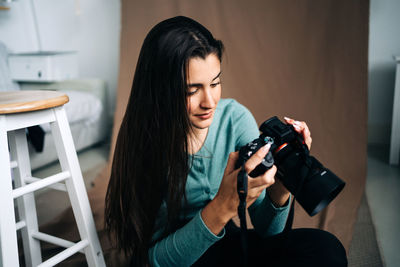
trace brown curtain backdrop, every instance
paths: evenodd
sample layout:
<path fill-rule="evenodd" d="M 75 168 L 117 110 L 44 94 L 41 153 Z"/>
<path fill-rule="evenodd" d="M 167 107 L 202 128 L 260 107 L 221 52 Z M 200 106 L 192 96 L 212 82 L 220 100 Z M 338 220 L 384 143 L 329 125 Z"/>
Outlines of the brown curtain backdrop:
<path fill-rule="evenodd" d="M 154 0 L 142 1 L 124 0 L 122 4 L 122 21 L 120 73 L 112 143 L 113 148 L 129 96 L 136 63 L 143 40 L 150 29 L 161 20 L 178 15 L 189 16 L 206 26 L 217 38 L 222 40 L 227 48 L 223 64 L 223 97 L 234 98 L 248 107 L 259 124 L 273 115 L 281 117 L 286 116 L 306 121 L 312 133 L 313 141 L 311 153 L 347 183 L 341 194 L 321 213 L 311 218 L 297 205 L 296 210 L 294 227 L 316 227 L 328 230 L 338 236 L 348 249 L 352 236 L 353 227 L 366 180 L 367 102 L 368 26 L 369 2 L 362 0 L 357 1 L 333 0 L 267 1 L 263 0 L 240 1 L 224 0 L 191 1 L 183 0 L 161 1 Z"/>
<path fill-rule="evenodd" d="M 325 0 L 321 1 L 305 0 L 292 1 L 282 0 L 252 0 L 248 1 L 230 0 L 206 0 L 200 1 L 178 0 L 122 0 L 122 28 L 120 50 L 120 67 L 117 100 L 111 149 L 110 164 L 117 135 L 130 93 L 133 76 L 140 48 L 147 33 L 154 25 L 164 19 L 178 15 L 191 17 L 203 24 L 219 39 L 223 41 L 226 47 L 226 53 L 223 62 L 223 97 L 234 98 L 249 108 L 259 124 L 273 115 L 284 116 L 306 121 L 312 133 L 313 142 L 311 153 L 347 183 L 341 194 L 321 213 L 311 218 L 303 210 L 300 206 L 296 207 L 294 227 L 313 227 L 327 230 L 337 235 L 347 249 L 350 243 L 357 212 L 365 185 L 366 173 L 367 113 L 367 73 L 369 0 Z M 111 257 L 111 250 L 103 234 L 104 198 L 109 177 L 110 163 L 101 176 L 97 178 L 94 189 L 88 192 L 105 254 Z M 116 264 L 118 256 L 107 261 Z"/>

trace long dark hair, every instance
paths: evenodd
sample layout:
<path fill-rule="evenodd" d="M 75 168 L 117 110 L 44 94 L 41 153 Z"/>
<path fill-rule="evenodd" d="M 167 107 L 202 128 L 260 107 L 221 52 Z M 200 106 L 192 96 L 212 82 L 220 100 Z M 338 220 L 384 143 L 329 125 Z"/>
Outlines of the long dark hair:
<path fill-rule="evenodd" d="M 206 58 L 208 54 L 216 54 L 221 62 L 223 50 L 222 42 L 215 39 L 205 27 L 190 18 L 180 16 L 165 20 L 156 25 L 147 35 L 142 46 L 137 64 L 128 105 L 118 134 L 110 178 L 105 201 L 105 225 L 107 230 L 114 238 L 118 248 L 123 250 L 126 255 L 134 257 L 135 264 L 142 266 L 148 265 L 148 251 L 152 244 L 152 236 L 155 230 L 155 221 L 163 199 L 167 204 L 167 223 L 163 236 L 172 231 L 182 208 L 182 201 L 186 201 L 185 186 L 189 170 L 188 137 L 192 130 L 187 109 L 187 70 L 189 60 L 194 57 Z"/>

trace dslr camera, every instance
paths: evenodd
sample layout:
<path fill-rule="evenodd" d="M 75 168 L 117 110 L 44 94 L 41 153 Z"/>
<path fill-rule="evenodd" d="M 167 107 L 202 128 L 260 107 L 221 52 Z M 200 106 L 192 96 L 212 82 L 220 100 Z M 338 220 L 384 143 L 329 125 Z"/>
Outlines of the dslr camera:
<path fill-rule="evenodd" d="M 271 144 L 270 150 L 263 160 L 252 172 L 248 174 L 251 177 L 256 177 L 262 174 L 275 164 L 277 168 L 277 172 L 276 177 L 281 180 L 285 187 L 292 193 L 299 203 L 310 216 L 315 215 L 328 205 L 341 191 L 345 187 L 345 182 L 328 169 L 323 166 L 315 157 L 311 156 L 302 136 L 295 131 L 292 125 L 286 124 L 282 122 L 275 116 L 262 123 L 259 129 L 261 133 L 259 137 L 241 148 L 239 151 L 239 158 L 236 163 L 236 168 L 240 168 L 256 151 L 267 143 Z"/>

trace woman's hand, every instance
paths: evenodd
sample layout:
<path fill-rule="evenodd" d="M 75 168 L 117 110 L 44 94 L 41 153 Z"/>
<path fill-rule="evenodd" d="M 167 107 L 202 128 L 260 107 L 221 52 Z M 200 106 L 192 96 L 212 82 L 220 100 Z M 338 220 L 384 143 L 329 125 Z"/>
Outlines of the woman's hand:
<path fill-rule="evenodd" d="M 240 169 L 235 170 L 235 163 L 238 158 L 238 151 L 230 153 L 228 161 L 220 187 L 218 192 L 214 199 L 204 208 L 201 215 L 203 220 L 207 226 L 213 233 L 218 234 L 230 219 L 237 215 L 237 211 L 239 203 L 239 199 L 237 191 L 237 177 Z M 275 164 L 273 167 L 260 176 L 253 178 L 248 175 L 248 190 L 246 202 L 248 208 L 259 196 L 263 190 L 275 183 L 274 177 L 277 170 Z M 244 166 L 247 173 L 250 173 L 256 166 L 260 164 L 263 159 L 269 151 L 270 145 L 266 145 L 260 149 L 247 160 Z"/>
<path fill-rule="evenodd" d="M 215 198 L 217 198 L 220 202 L 230 214 L 230 218 L 234 217 L 237 213 L 237 209 L 239 204 L 239 200 L 237 190 L 237 180 L 239 169 L 235 170 L 234 167 L 238 157 L 238 152 L 234 152 L 230 154 L 223 178 L 218 192 Z M 246 202 L 248 207 L 256 200 L 263 190 L 273 184 L 275 181 L 274 177 L 276 172 L 276 166 L 273 167 L 260 176 L 253 178 L 248 175 L 248 189 Z M 246 161 L 244 168 L 249 174 L 255 167 L 261 163 L 263 159 L 269 151 L 270 145 L 267 145 L 261 148 Z"/>
<path fill-rule="evenodd" d="M 287 117 L 284 117 L 285 122 L 292 125 L 294 127 L 295 131 L 302 135 L 305 142 L 309 150 L 311 149 L 312 140 L 310 131 L 307 125 L 304 121 L 298 121 L 291 119 Z"/>
<path fill-rule="evenodd" d="M 277 182 L 272 185 L 272 186 L 267 189 L 268 193 L 271 200 L 276 207 L 280 207 L 285 205 L 290 195 L 290 193 L 278 178 Z M 311 135 L 311 134 L 307 125 L 304 121 L 298 121 L 285 117 L 285 122 L 293 126 L 296 132 L 297 132 L 302 135 L 303 138 L 309 150 L 311 149 L 312 140 Z"/>

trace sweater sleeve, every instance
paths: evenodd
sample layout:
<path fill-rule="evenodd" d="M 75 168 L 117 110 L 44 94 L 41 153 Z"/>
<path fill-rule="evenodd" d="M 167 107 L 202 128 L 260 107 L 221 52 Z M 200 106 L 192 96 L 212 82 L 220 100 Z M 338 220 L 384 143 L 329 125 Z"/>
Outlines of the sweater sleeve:
<path fill-rule="evenodd" d="M 276 207 L 271 201 L 265 189 L 258 198 L 248 209 L 252 224 L 257 232 L 260 236 L 265 237 L 281 233 L 284 229 L 290 208 L 291 195 L 285 206 L 281 207 Z"/>
<path fill-rule="evenodd" d="M 221 239 L 225 234 L 225 229 L 223 229 L 219 235 L 213 234 L 208 228 L 201 217 L 201 210 L 184 226 L 155 244 L 149 251 L 149 259 L 151 266 L 159 267 L 160 266 L 189 266 L 196 262 L 207 249 L 217 241 Z"/>

